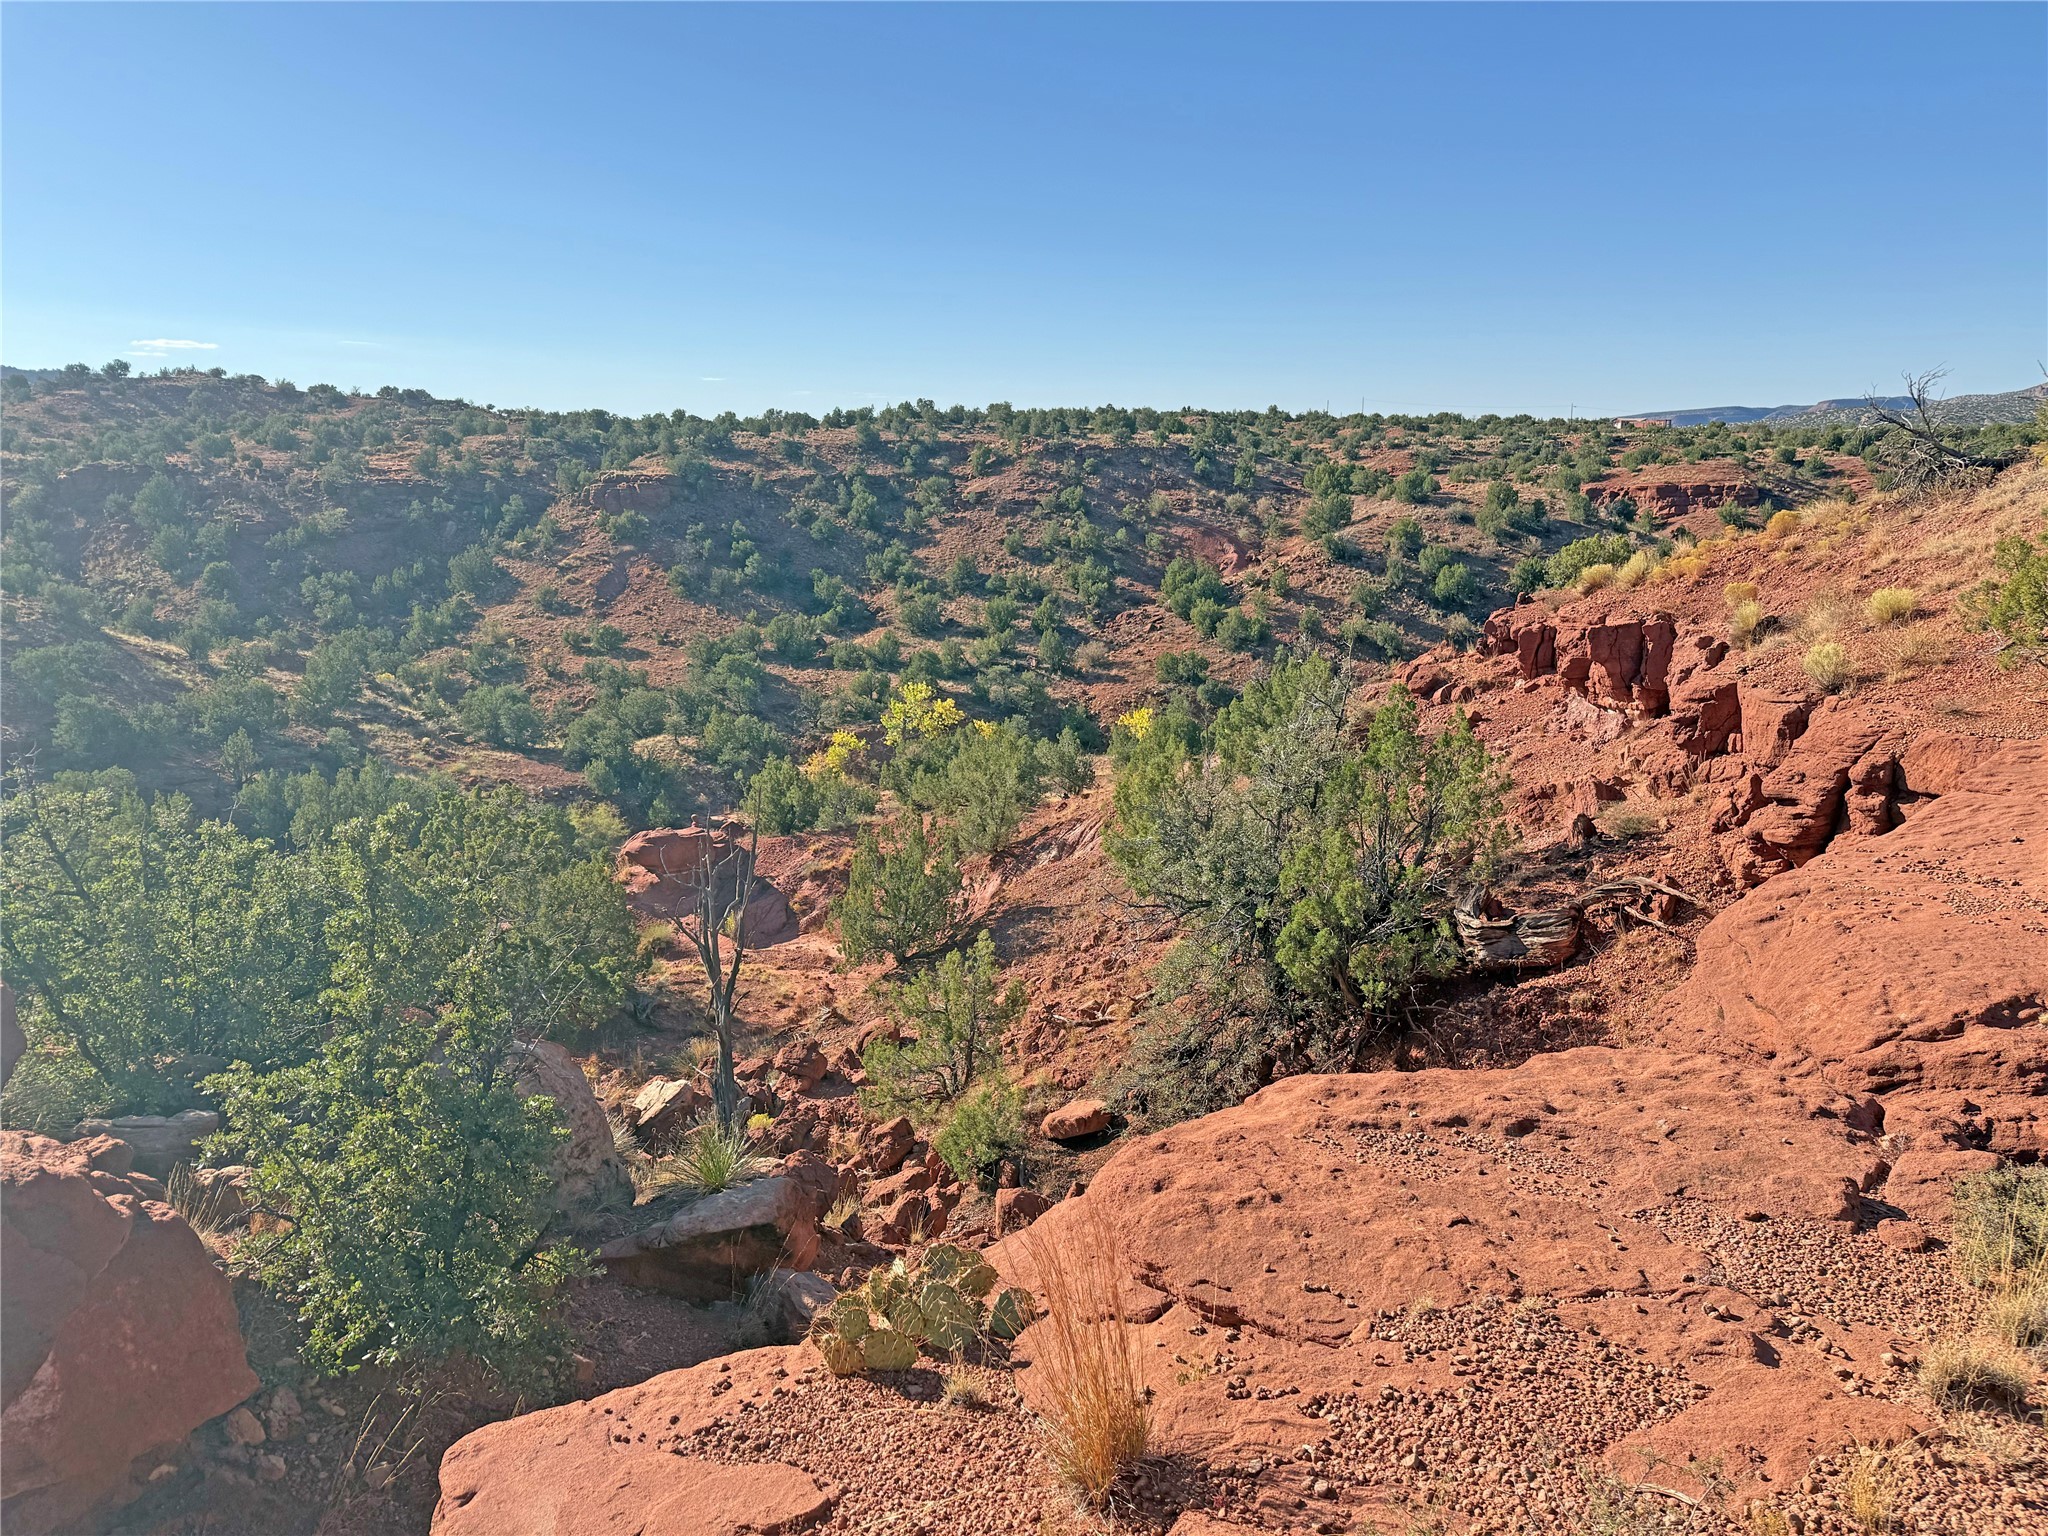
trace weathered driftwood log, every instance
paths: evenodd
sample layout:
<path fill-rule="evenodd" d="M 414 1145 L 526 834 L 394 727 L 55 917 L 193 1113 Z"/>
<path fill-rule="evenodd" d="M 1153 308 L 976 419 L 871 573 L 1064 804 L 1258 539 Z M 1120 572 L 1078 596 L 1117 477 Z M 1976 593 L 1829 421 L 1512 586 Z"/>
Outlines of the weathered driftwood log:
<path fill-rule="evenodd" d="M 1512 913 L 1485 886 L 1475 887 L 1453 909 L 1453 925 L 1470 964 L 1477 966 L 1558 966 L 1571 958 L 1579 948 L 1587 912 L 1596 907 L 1618 907 L 1643 922 L 1672 933 L 1673 929 L 1630 904 L 1650 893 L 1666 894 L 1690 905 L 1697 905 L 1685 892 L 1658 882 L 1631 877 L 1594 886 L 1563 906 Z"/>
<path fill-rule="evenodd" d="M 1506 912 L 1484 887 L 1475 888 L 1454 910 L 1453 919 L 1461 944 L 1474 965 L 1558 965 L 1569 959 L 1578 949 L 1582 914 L 1573 906 L 1517 913 Z"/>

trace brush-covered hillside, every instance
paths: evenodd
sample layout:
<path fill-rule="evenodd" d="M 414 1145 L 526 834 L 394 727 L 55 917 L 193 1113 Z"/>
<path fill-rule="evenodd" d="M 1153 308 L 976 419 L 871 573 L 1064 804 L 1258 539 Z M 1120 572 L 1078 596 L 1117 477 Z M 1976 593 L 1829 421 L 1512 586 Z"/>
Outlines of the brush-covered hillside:
<path fill-rule="evenodd" d="M 10 1365 L 9 1530 L 537 1536 L 587 1529 L 1227 1536 L 1256 1532 L 2035 1532 L 2048 1508 L 2047 1386 L 2048 1155 L 2048 421 L 1916 434 L 1893 423 L 1638 429 L 1528 419 L 905 407 L 751 419 L 545 413 L 186 372 L 140 379 L 82 369 L 6 377 L 0 952 Z"/>
<path fill-rule="evenodd" d="M 10 374 L 5 415 L 8 753 L 44 774 L 119 769 L 260 825 L 280 815 L 291 776 L 380 763 L 611 801 L 631 824 L 665 823 L 730 804 L 773 758 L 802 762 L 837 730 L 876 721 L 901 684 L 922 680 L 973 716 L 1098 750 L 1114 716 L 1167 685 L 1219 700 L 1281 646 L 1314 646 L 1368 673 L 1439 641 L 1469 644 L 1489 608 L 1549 580 L 1542 562 L 1592 536 L 1612 563 L 1826 494 L 1866 495 L 1883 466 L 1879 431 L 1697 428 L 1638 432 L 1517 419 L 905 406 L 750 418 L 495 410 L 388 386 L 371 396 L 213 372 L 113 378 L 77 367 L 36 379 Z M 786 823 L 845 814 L 842 803 L 789 808 Z"/>

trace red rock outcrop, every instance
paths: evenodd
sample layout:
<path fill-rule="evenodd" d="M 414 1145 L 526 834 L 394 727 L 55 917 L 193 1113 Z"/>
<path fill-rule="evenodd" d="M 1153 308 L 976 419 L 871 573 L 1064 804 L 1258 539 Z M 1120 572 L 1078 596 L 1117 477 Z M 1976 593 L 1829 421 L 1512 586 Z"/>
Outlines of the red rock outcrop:
<path fill-rule="evenodd" d="M 652 1378 L 638 1386 L 489 1425 L 458 1441 L 443 1457 L 432 1536 L 620 1536 L 674 1532 L 697 1536 L 780 1536 L 812 1528 L 831 1513 L 838 1491 L 787 1463 L 769 1460 L 727 1463 L 671 1452 L 701 1427 L 715 1424 L 736 1398 L 749 1402 L 781 1393 L 780 1381 L 806 1363 L 801 1347 L 759 1350 Z"/>
<path fill-rule="evenodd" d="M 728 822 L 712 828 L 692 827 L 654 829 L 635 834 L 622 845 L 618 856 L 619 876 L 635 912 L 671 922 L 692 915 L 706 882 L 713 883 L 719 901 L 727 901 L 741 865 L 746 833 L 740 823 Z M 757 874 L 753 894 L 745 909 L 748 943 L 754 947 L 768 947 L 796 937 L 800 926 L 787 898 L 775 884 Z"/>
<path fill-rule="evenodd" d="M 1358 1489 L 1401 1485 L 1455 1433 L 1515 1462 L 1517 1437 L 1541 1431 L 1565 1454 L 1634 1463 L 1629 1448 L 1721 1459 L 1737 1483 L 1798 1478 L 1820 1451 L 1910 1431 L 1915 1417 L 1897 1404 L 1845 1390 L 1843 1374 L 1878 1373 L 1890 1339 L 1879 1329 L 1839 1330 L 1822 1350 L 1794 1342 L 1766 1303 L 1722 1278 L 1761 1267 L 1746 1250 L 1789 1239 L 1841 1244 L 1887 1168 L 1877 1141 L 1769 1070 L 1715 1056 L 1585 1047 L 1498 1071 L 1432 1071 L 1286 1079 L 1238 1106 L 1129 1143 L 1101 1169 L 1085 1193 L 1040 1216 L 1029 1235 L 991 1250 L 999 1269 L 1030 1285 L 1034 1243 L 1073 1245 L 1113 1230 L 1128 1262 L 1127 1308 L 1143 1325 L 1163 1451 L 1211 1459 L 1295 1455 L 1306 1440 L 1319 1470 Z M 1232 1364 L 1211 1374 L 1172 1366 L 1216 1345 L 1219 1331 Z"/>
<path fill-rule="evenodd" d="M 1648 619 L 1623 617 L 1578 624 L 1560 619 L 1538 604 L 1525 602 L 1493 613 L 1482 627 L 1481 653 L 1514 656 L 1520 676 L 1531 680 L 1555 673 L 1567 689 L 1585 695 L 1596 704 L 1649 716 L 1663 715 L 1669 704 L 1673 660 L 1679 640 L 1677 624 L 1669 614 L 1657 614 Z"/>
<path fill-rule="evenodd" d="M 1841 829 L 1870 836 L 1889 829 L 1893 755 L 1883 744 L 1887 733 L 1879 723 L 1834 700 L 1819 710 L 1772 771 L 1751 771 L 1735 788 L 1716 825 L 1740 830 L 1724 852 L 1724 862 L 1740 884 L 1751 885 L 1812 860 Z"/>
<path fill-rule="evenodd" d="M 1703 1043 L 1770 1054 L 1782 1071 L 1815 1071 L 1843 1093 L 1874 1096 L 1893 1132 L 1943 1125 L 1964 1143 L 2012 1154 L 2048 1151 L 2048 758 L 2029 743 L 1989 755 L 1983 778 L 1949 777 L 1950 792 L 1922 804 L 1885 836 L 1838 838 L 1822 854 L 1721 912 L 1699 936 L 1694 971 L 1672 998 L 1673 1021 Z M 1931 783 L 1930 748 L 1907 748 L 1907 782 Z M 1852 730 L 1836 740 L 1830 761 L 1862 760 L 1863 733 Z M 1766 823 L 1786 835 L 1803 822 L 1788 812 Z M 1854 774 L 1837 766 L 1824 782 L 1844 785 Z"/>
<path fill-rule="evenodd" d="M 0 1132 L 0 1243 L 4 1243 L 5 1280 L 0 1375 L 4 1375 L 4 1463 L 0 1463 L 0 1504 L 8 1531 L 29 1533 L 62 1527 L 125 1491 L 130 1462 L 146 1452 L 175 1444 L 202 1423 L 234 1407 L 260 1385 L 248 1366 L 229 1284 L 185 1220 L 155 1197 L 155 1182 L 132 1177 L 128 1146 L 104 1137 L 64 1144 L 24 1132 Z"/>

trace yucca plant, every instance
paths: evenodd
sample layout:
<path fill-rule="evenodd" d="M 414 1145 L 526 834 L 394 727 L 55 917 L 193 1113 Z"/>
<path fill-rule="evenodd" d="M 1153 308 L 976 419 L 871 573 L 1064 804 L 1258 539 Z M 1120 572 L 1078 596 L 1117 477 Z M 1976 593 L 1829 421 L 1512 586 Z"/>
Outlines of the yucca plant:
<path fill-rule="evenodd" d="M 649 1198 L 679 1188 L 709 1195 L 746 1183 L 768 1172 L 769 1162 L 754 1151 L 743 1126 L 726 1124 L 714 1116 L 699 1122 L 686 1133 L 676 1151 L 654 1163 L 642 1184 L 642 1194 Z"/>

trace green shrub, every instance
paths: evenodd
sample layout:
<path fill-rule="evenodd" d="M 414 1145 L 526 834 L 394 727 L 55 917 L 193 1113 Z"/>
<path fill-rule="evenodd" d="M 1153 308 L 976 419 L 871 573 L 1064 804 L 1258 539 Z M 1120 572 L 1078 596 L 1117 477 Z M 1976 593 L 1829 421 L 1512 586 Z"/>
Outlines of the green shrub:
<path fill-rule="evenodd" d="M 466 734 L 500 748 L 518 751 L 531 746 L 542 736 L 543 720 L 524 690 L 513 683 L 472 688 L 464 697 L 458 709 L 458 720 Z"/>
<path fill-rule="evenodd" d="M 555 1336 L 549 1313 L 560 1286 L 585 1271 L 585 1256 L 570 1247 L 541 1245 L 554 1205 L 552 1148 L 563 1135 L 552 1100 L 522 1098 L 508 1068 L 510 1019 L 487 985 L 459 998 L 430 1022 L 363 1013 L 338 1022 L 317 1056 L 301 1065 L 261 1074 L 244 1064 L 215 1080 L 234 1146 L 252 1169 L 255 1191 L 267 1205 L 292 1213 L 289 1227 L 261 1248 L 261 1272 L 295 1299 L 309 1334 L 302 1350 L 311 1365 L 331 1371 L 468 1356 L 521 1383 L 544 1377 Z"/>
<path fill-rule="evenodd" d="M 2022 534 L 2000 539 L 1994 548 L 1993 563 L 2000 575 L 1987 582 L 1975 595 L 1985 626 L 2006 635 L 2005 658 L 2010 659 L 2048 649 L 2048 535 L 2037 544 Z"/>
<path fill-rule="evenodd" d="M 1000 985 L 992 941 L 984 931 L 967 950 L 950 950 L 937 965 L 919 970 L 884 990 L 885 1005 L 909 1036 L 908 1044 L 879 1039 L 863 1054 L 863 1066 L 872 1082 L 871 1097 L 880 1108 L 892 1112 L 912 1108 L 928 1101 L 958 1099 L 986 1073 L 1000 1067 L 1003 1032 L 1021 1017 L 1026 1002 L 1021 984 Z"/>
<path fill-rule="evenodd" d="M 1000 1162 L 1017 1154 L 1025 1142 L 1019 1091 L 1007 1082 L 996 1078 L 980 1085 L 958 1100 L 931 1144 L 955 1176 L 964 1181 L 991 1185 Z"/>
<path fill-rule="evenodd" d="M 1549 557 L 1547 564 L 1547 586 L 1554 588 L 1573 587 L 1587 568 L 1598 565 L 1615 566 L 1628 559 L 1633 550 L 1633 544 L 1625 534 L 1591 535 L 1572 541 Z"/>
<path fill-rule="evenodd" d="M 1203 1085 L 1174 1096 L 1177 1103 L 1234 1100 L 1255 1085 L 1259 1063 L 1325 1068 L 1349 1062 L 1365 1019 L 1398 1001 L 1419 979 L 1448 970 L 1457 958 L 1446 927 L 1453 888 L 1475 877 L 1504 845 L 1503 775 L 1463 721 L 1432 737 L 1421 733 L 1415 703 L 1401 690 L 1372 716 L 1362 744 L 1354 743 L 1345 725 L 1345 691 L 1323 658 L 1284 658 L 1204 731 L 1168 717 L 1120 748 L 1109 851 L 1139 895 L 1176 916 L 1183 937 L 1171 972 L 1159 979 L 1158 994 L 1185 1001 L 1167 1057 Z"/>
<path fill-rule="evenodd" d="M 939 953 L 958 932 L 961 878 L 957 862 L 934 845 L 922 814 L 909 810 L 886 831 L 872 824 L 860 833 L 849 868 L 847 892 L 832 906 L 845 954 L 855 964 L 887 953 L 902 963 Z"/>

